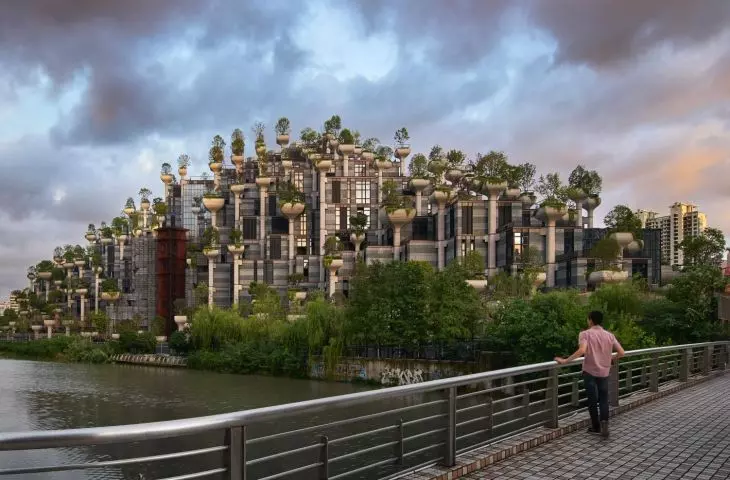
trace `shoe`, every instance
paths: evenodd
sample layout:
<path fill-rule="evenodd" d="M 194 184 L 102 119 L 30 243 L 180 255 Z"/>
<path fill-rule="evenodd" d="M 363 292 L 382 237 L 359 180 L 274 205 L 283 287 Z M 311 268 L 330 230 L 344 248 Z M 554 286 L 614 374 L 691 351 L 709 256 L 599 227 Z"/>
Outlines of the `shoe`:
<path fill-rule="evenodd" d="M 605 438 L 609 438 L 609 428 L 608 421 L 601 421 L 601 436 Z"/>
<path fill-rule="evenodd" d="M 593 427 L 589 427 L 587 431 L 587 433 L 594 435 L 600 435 L 602 431 L 594 429 Z"/>

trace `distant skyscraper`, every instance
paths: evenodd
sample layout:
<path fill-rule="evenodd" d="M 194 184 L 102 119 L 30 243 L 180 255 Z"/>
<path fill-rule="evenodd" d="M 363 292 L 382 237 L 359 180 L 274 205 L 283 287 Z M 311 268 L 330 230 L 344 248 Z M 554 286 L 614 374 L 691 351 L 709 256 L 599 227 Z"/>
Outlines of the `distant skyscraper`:
<path fill-rule="evenodd" d="M 662 262 L 671 265 L 683 265 L 683 255 L 678 246 L 685 237 L 699 235 L 706 229 L 707 223 L 705 214 L 699 211 L 696 205 L 677 202 L 669 207 L 669 215 L 661 216 L 656 212 L 639 209 L 636 213 L 645 228 L 661 229 L 662 257 Z"/>

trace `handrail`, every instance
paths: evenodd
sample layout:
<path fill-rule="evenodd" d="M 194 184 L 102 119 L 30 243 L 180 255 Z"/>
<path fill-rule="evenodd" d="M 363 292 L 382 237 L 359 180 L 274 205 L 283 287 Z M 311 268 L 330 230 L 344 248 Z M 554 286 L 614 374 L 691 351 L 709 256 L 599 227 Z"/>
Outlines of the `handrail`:
<path fill-rule="evenodd" d="M 527 418 L 552 412 L 553 423 L 557 423 L 559 409 L 565 407 L 560 402 L 559 390 L 571 384 L 560 384 L 559 371 L 564 368 L 580 365 L 584 359 L 580 358 L 563 365 L 551 361 L 400 386 L 259 408 L 236 412 L 175 420 L 125 425 L 60 430 L 0 433 L 0 451 L 41 449 L 132 442 L 191 435 L 218 430 L 235 431 L 241 436 L 241 428 L 267 421 L 297 414 L 315 414 L 335 408 L 350 407 L 384 400 L 440 391 L 451 392 L 448 402 L 450 412 L 447 416 L 450 427 L 449 434 L 451 442 L 449 455 L 454 456 L 454 442 L 459 439 L 454 432 L 463 425 L 455 421 L 456 413 L 474 410 L 475 406 L 458 409 L 456 403 L 461 398 L 456 395 L 456 388 L 469 385 L 485 384 L 491 381 L 547 371 L 548 376 L 539 380 L 548 382 L 548 386 L 531 392 L 527 386 L 526 406 Z M 717 354 L 717 366 L 726 364 L 730 350 L 730 342 L 706 342 L 702 343 L 641 349 L 626 352 L 625 357 L 652 356 L 645 368 L 650 369 L 651 381 L 647 380 L 650 391 L 666 378 L 658 366 L 661 353 L 670 352 L 680 353 L 702 348 L 705 353 L 704 374 L 712 370 L 716 348 L 724 346 Z M 546 393 L 544 402 L 552 402 L 537 413 L 530 413 L 529 395 Z M 238 441 L 238 449 L 267 438 L 246 438 L 244 429 L 243 439 Z M 575 407 L 581 391 L 575 376 L 572 403 Z M 631 391 L 632 374 L 635 370 L 632 365 L 626 372 L 628 384 Z M 617 369 L 616 374 L 616 391 L 620 390 Z M 329 459 L 329 463 L 350 454 Z M 481 390 L 487 395 L 495 388 Z M 249 459 L 247 465 L 255 464 L 254 459 Z M 686 365 L 686 371 L 690 372 L 693 367 Z M 492 419 L 497 412 L 490 410 Z M 323 439 L 325 452 L 328 442 Z M 476 392 L 467 396 L 480 395 Z M 525 398 L 522 392 L 519 398 Z M 323 429 L 329 425 L 320 425 Z M 405 440 L 401 434 L 401 443 Z M 636 360 L 641 363 L 647 360 Z"/>

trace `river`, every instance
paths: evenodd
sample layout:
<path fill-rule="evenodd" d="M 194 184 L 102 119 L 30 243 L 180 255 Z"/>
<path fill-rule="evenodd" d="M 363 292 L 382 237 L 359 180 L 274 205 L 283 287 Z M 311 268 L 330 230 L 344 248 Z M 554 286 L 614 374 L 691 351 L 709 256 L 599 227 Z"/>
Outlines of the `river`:
<path fill-rule="evenodd" d="M 368 387 L 349 384 L 260 376 L 230 375 L 179 369 L 116 365 L 91 365 L 0 359 L 0 431 L 48 430 L 126 424 L 176 419 L 228 412 L 354 392 Z M 108 459 L 129 456 L 130 452 L 120 448 L 94 447 L 94 449 L 69 449 L 62 451 L 41 451 L 18 453 L 0 451 L 0 468 L 80 462 L 98 458 Z M 139 477 L 121 469 L 106 469 L 102 471 L 77 471 L 54 474 L 23 475 L 23 479 L 51 479 L 58 480 L 89 478 L 119 479 L 126 478 L 158 478 L 170 475 L 166 472 L 148 470 L 144 477 Z"/>

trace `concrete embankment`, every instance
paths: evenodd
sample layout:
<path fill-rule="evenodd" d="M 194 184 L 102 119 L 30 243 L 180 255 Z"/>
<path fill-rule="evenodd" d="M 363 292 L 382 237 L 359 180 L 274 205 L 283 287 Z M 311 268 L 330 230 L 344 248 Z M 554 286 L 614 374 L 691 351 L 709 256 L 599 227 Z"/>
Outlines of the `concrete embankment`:
<path fill-rule="evenodd" d="M 176 356 L 151 354 L 118 354 L 111 357 L 112 362 L 117 363 L 144 365 L 166 367 L 187 367 L 187 362 L 185 358 Z"/>

